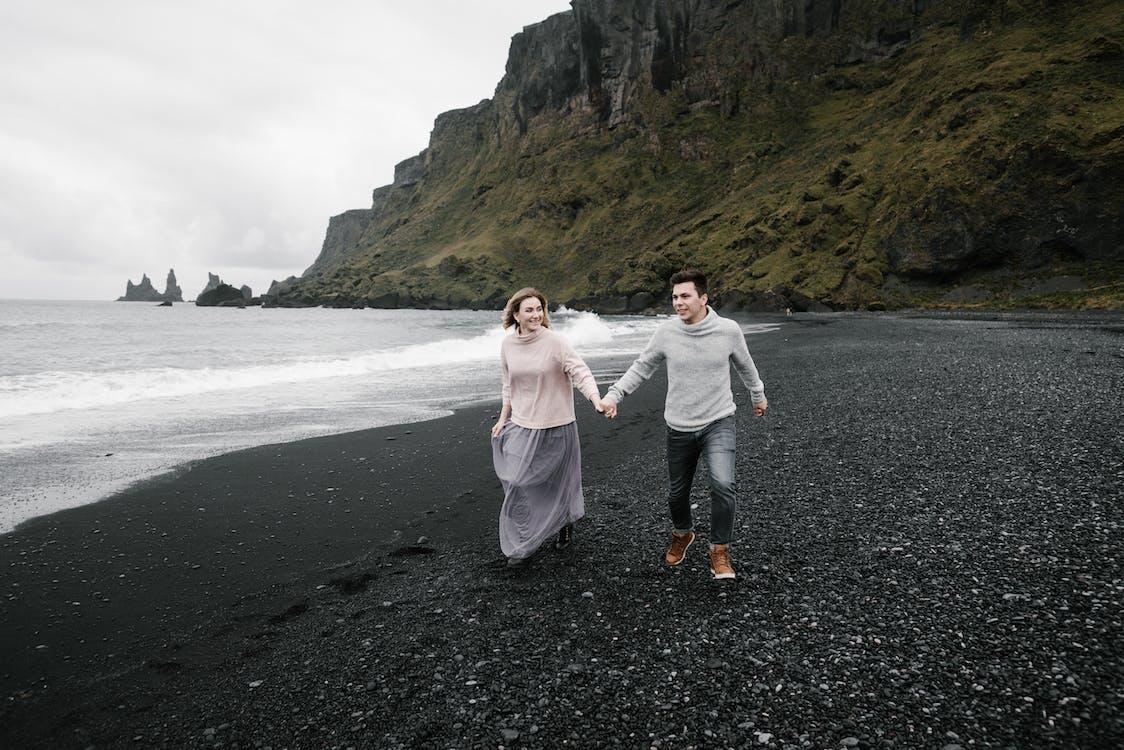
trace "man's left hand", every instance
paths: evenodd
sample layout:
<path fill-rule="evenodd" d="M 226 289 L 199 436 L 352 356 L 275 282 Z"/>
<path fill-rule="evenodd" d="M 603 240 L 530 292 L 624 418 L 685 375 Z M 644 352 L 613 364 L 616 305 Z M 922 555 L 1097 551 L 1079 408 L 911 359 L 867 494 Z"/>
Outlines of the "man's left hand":
<path fill-rule="evenodd" d="M 762 401 L 754 403 L 753 408 L 755 416 L 759 417 L 763 417 L 766 413 L 768 409 L 768 404 L 767 399 L 763 399 Z"/>

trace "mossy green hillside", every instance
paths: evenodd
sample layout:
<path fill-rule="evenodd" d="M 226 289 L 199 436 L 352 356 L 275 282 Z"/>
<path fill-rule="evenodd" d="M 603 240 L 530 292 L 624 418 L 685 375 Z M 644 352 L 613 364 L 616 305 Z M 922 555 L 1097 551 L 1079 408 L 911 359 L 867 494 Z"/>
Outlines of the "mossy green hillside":
<path fill-rule="evenodd" d="M 843 308 L 941 304 L 944 290 L 969 283 L 987 292 L 990 305 L 1011 304 L 1033 279 L 1072 274 L 1084 278 L 1090 292 L 1067 292 L 1033 304 L 1120 306 L 1124 146 L 1124 23 L 1117 3 L 1072 4 L 1066 12 L 1023 12 L 1004 20 L 988 15 L 966 31 L 964 23 L 935 23 L 891 59 L 824 69 L 815 40 L 790 39 L 773 50 L 797 76 L 742 84 L 735 113 L 720 106 L 690 106 L 681 88 L 644 94 L 632 122 L 609 130 L 579 113 L 540 123 L 516 141 L 489 140 L 443 155 L 447 164 L 400 197 L 402 205 L 381 214 L 357 246 L 333 267 L 317 268 L 296 290 L 308 301 L 349 303 L 397 294 L 399 301 L 437 300 L 447 304 L 495 304 L 515 285 L 536 284 L 560 301 L 665 293 L 667 275 L 688 262 L 710 272 L 718 289 L 748 293 L 782 289 Z"/>

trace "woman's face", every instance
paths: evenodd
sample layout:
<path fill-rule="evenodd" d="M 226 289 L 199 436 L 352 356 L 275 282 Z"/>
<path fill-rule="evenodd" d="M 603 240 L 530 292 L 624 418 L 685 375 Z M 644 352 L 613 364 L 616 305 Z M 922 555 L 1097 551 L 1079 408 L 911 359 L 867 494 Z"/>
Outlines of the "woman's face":
<path fill-rule="evenodd" d="M 525 334 L 532 332 L 540 328 L 543 320 L 543 310 L 541 302 L 537 297 L 528 297 L 520 303 L 519 308 L 515 316 L 521 332 Z"/>

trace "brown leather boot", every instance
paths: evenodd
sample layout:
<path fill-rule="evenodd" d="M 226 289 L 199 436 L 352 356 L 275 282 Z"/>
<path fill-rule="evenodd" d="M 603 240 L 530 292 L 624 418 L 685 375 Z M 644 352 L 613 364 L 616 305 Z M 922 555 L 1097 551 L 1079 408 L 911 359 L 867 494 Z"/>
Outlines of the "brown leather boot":
<path fill-rule="evenodd" d="M 673 538 L 672 543 L 665 555 L 665 561 L 668 566 L 677 566 L 684 560 L 686 552 L 695 539 L 695 532 L 689 531 L 685 534 L 673 533 Z"/>
<path fill-rule="evenodd" d="M 736 575 L 731 563 L 728 545 L 712 545 L 709 553 L 710 561 L 710 569 L 715 579 L 734 579 Z"/>

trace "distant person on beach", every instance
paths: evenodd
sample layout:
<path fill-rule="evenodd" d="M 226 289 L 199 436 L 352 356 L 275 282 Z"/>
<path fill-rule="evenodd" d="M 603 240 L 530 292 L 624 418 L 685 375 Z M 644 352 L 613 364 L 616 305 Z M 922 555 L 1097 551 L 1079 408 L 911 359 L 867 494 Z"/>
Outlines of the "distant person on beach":
<path fill-rule="evenodd" d="M 562 549 L 572 544 L 575 522 L 584 516 L 580 447 L 572 391 L 575 385 L 599 412 L 603 407 L 593 374 L 564 337 L 550 330 L 546 298 L 534 288 L 523 288 L 508 300 L 502 315 L 503 328 L 515 327 L 515 332 L 504 339 L 501 346 L 502 404 L 500 416 L 491 431 L 494 466 L 505 492 L 499 520 L 500 545 L 510 567 L 521 567 L 547 538 L 557 534 L 556 547 Z"/>
<path fill-rule="evenodd" d="M 707 457 L 711 492 L 711 543 L 709 553 L 710 569 L 715 579 L 731 579 L 735 577 L 729 551 L 736 507 L 735 466 L 736 432 L 730 373 L 731 363 L 749 390 L 755 416 L 764 416 L 768 407 L 764 387 L 738 324 L 720 317 L 708 304 L 706 275 L 695 269 L 685 269 L 671 276 L 672 300 L 677 318 L 662 325 L 624 375 L 610 387 L 603 401 L 604 414 L 611 419 L 616 417 L 619 403 L 650 377 L 661 363 L 666 363 L 668 386 L 665 405 L 670 513 L 673 526 L 672 540 L 664 559 L 669 566 L 680 565 L 695 538 L 689 495 L 700 456 Z"/>

